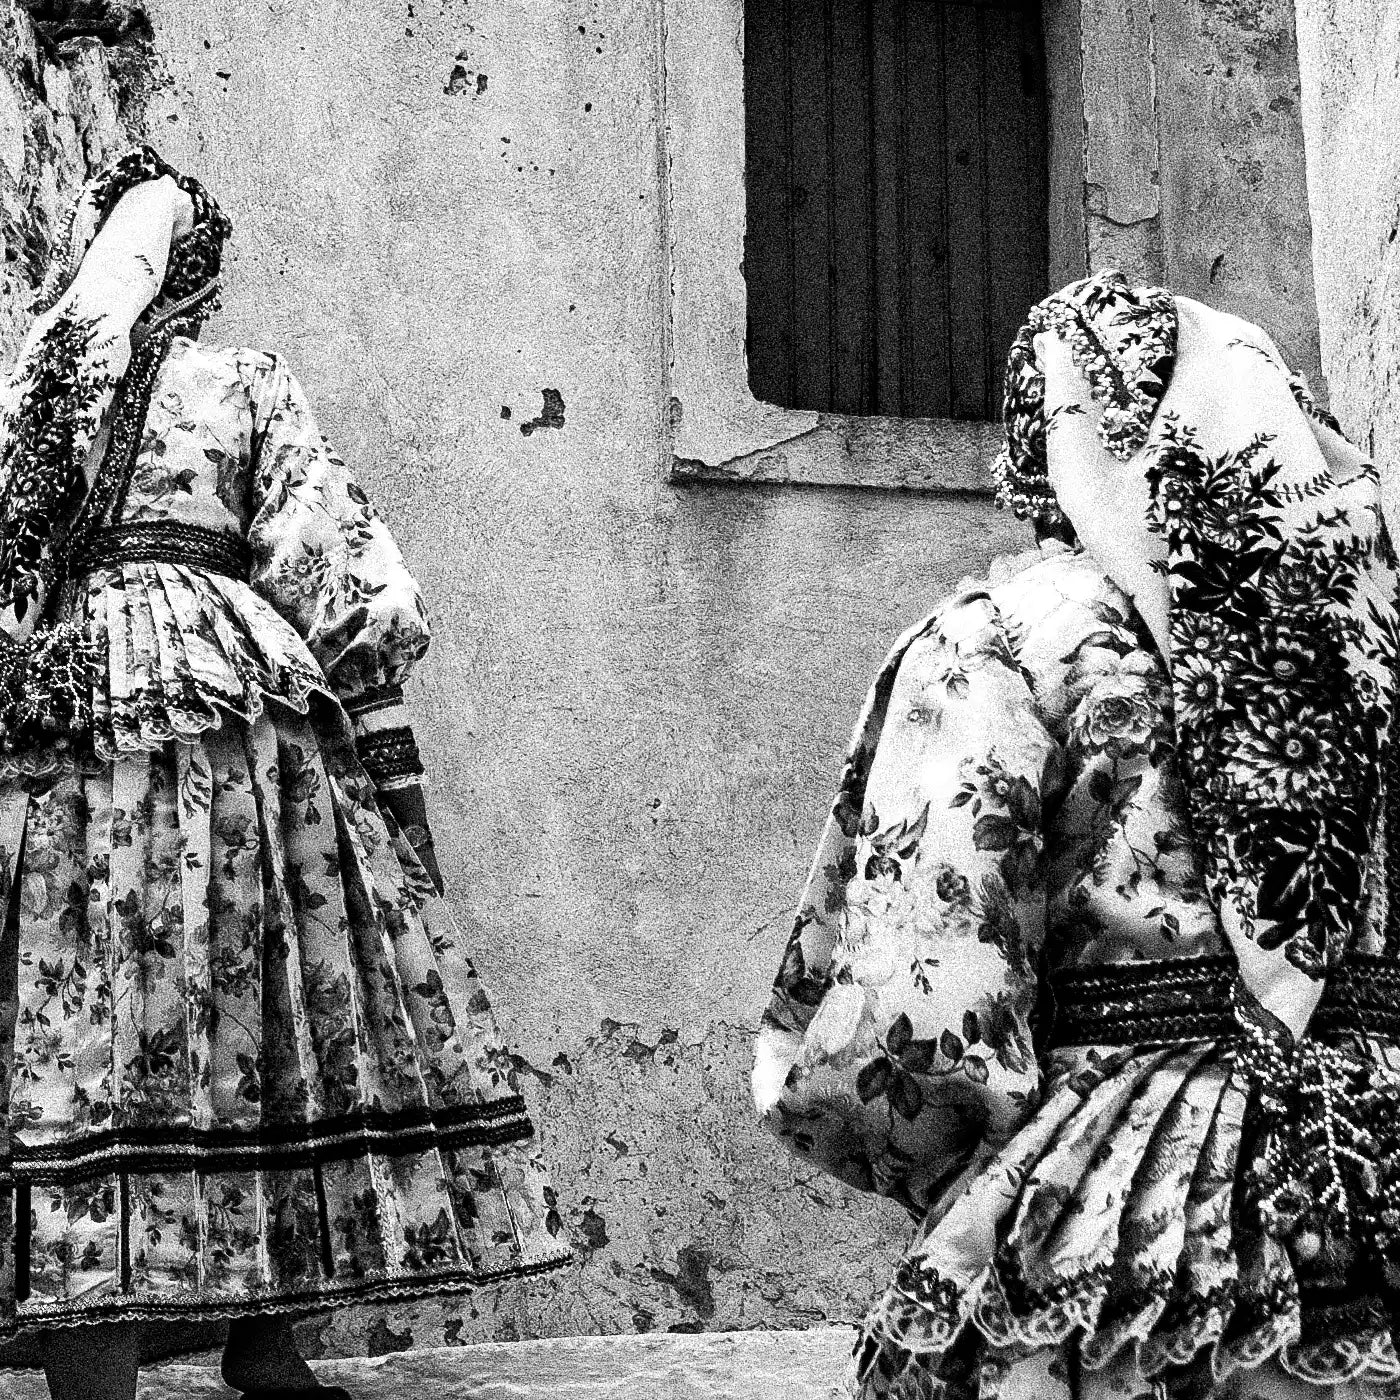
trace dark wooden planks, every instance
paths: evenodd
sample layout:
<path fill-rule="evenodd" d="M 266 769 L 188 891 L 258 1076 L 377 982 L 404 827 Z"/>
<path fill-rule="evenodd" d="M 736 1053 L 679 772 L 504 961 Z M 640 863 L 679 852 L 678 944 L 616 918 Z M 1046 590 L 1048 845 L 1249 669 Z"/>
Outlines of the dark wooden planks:
<path fill-rule="evenodd" d="M 1000 363 L 1027 307 L 1045 291 L 1047 235 L 1045 98 L 1037 12 L 1012 0 L 748 0 L 746 7 L 746 82 L 749 208 L 745 255 L 749 294 L 750 380 L 755 394 L 768 401 L 853 415 L 993 417 L 1000 411 Z"/>
<path fill-rule="evenodd" d="M 985 50 L 988 92 L 1019 95 L 1020 101 L 993 101 L 987 108 L 988 169 L 995 174 L 989 182 L 987 224 L 988 280 L 989 400 L 1000 408 L 1000 382 L 1006 350 L 1023 322 L 1027 308 L 1046 293 L 1048 273 L 1048 135 L 1045 123 L 1047 100 L 1039 32 L 1019 12 L 993 9 L 983 14 L 990 38 Z"/>
<path fill-rule="evenodd" d="M 833 404 L 835 383 L 831 354 L 833 295 L 830 245 L 830 126 L 829 97 L 830 17 L 827 0 L 791 0 L 787 46 L 791 71 L 792 106 L 789 118 L 791 161 L 790 187 L 784 194 L 790 244 L 796 273 L 792 314 L 791 375 L 797 397 L 793 406 L 829 406 Z"/>
<path fill-rule="evenodd" d="M 803 0 L 769 0 L 750 6 L 746 17 L 745 104 L 751 138 L 747 142 L 747 224 L 744 266 L 748 292 L 747 331 L 751 387 L 758 398 L 788 404 L 797 392 L 791 373 L 792 310 L 795 294 L 792 248 L 789 238 L 786 194 L 790 185 L 790 137 L 787 120 L 791 107 L 791 71 L 786 51 L 786 8 Z"/>
<path fill-rule="evenodd" d="M 832 293 L 831 356 L 833 371 L 832 410 L 841 413 L 867 415 L 876 412 L 874 385 L 878 334 L 874 277 L 875 230 L 874 185 L 876 172 L 871 129 L 870 18 L 871 0 L 825 0 L 830 18 L 828 85 L 829 234 L 828 247 Z"/>
<path fill-rule="evenodd" d="M 869 102 L 872 151 L 872 222 L 871 273 L 874 299 L 872 304 L 875 357 L 872 378 L 873 401 L 888 414 L 902 414 L 904 399 L 906 304 L 909 283 L 906 250 L 907 152 L 906 92 L 902 62 L 908 44 L 904 6 L 892 4 L 868 5 Z"/>
<path fill-rule="evenodd" d="M 901 57 L 899 78 L 905 95 L 905 244 L 897 253 L 908 272 L 904 310 L 906 355 L 901 413 L 906 416 L 950 416 L 951 349 L 949 340 L 946 274 L 948 241 L 944 48 L 947 15 L 943 6 L 900 6 L 905 12 L 905 51 Z"/>
<path fill-rule="evenodd" d="M 987 403 L 984 368 L 986 352 L 986 284 L 988 273 L 985 248 L 987 181 L 985 58 L 985 12 L 972 6 L 944 6 L 945 28 L 942 57 L 944 85 L 943 106 L 946 124 L 944 173 L 946 197 L 947 256 L 945 265 L 946 333 L 951 356 L 949 416 L 960 418 L 982 417 Z"/>

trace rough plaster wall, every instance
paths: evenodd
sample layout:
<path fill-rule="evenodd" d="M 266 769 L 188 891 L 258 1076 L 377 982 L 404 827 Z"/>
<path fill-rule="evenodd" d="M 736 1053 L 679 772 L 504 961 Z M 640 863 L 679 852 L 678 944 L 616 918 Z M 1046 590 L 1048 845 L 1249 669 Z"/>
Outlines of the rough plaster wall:
<path fill-rule="evenodd" d="M 1333 406 L 1351 436 L 1368 447 L 1384 470 L 1391 520 L 1397 519 L 1396 464 L 1400 462 L 1400 255 L 1400 104 L 1400 0 L 1298 0 L 1297 19 L 1317 286 L 1322 329 L 1323 359 Z"/>
<path fill-rule="evenodd" d="M 1088 270 L 1119 268 L 1133 281 L 1157 284 L 1164 280 L 1157 110 L 1157 72 L 1153 44 L 1154 8 L 1134 0 L 1083 0 L 1080 7 L 1084 150 L 1084 197 Z"/>
<path fill-rule="evenodd" d="M 1081 0 L 1079 21 L 1084 115 L 1084 192 L 1089 268 L 1121 267 L 1131 278 L 1163 282 L 1174 290 L 1261 324 L 1271 332 L 1293 365 L 1316 381 L 1320 368 L 1292 0 Z M 1062 62 L 1065 0 L 1049 0 L 1051 58 Z"/>
<path fill-rule="evenodd" d="M 313 1325 L 311 1344 L 342 1352 L 537 1334 L 798 1325 L 859 1315 L 909 1232 L 901 1213 L 801 1171 L 752 1126 L 746 1084 L 751 1041 L 861 695 L 888 641 L 967 571 L 1027 537 L 981 502 L 768 487 L 678 488 L 667 484 L 658 133 L 659 7 L 654 1 L 374 0 L 319 5 L 159 0 L 151 16 L 178 89 L 155 121 L 169 154 L 209 180 L 236 219 L 238 251 L 220 336 L 286 351 L 306 382 L 326 428 L 384 507 L 434 605 L 438 642 L 411 693 L 430 765 L 442 862 L 524 1068 L 581 1261 L 558 1279 L 460 1305 L 356 1312 Z"/>
<path fill-rule="evenodd" d="M 1154 7 L 1165 258 L 1168 283 L 1177 291 L 1265 326 L 1292 365 L 1315 382 L 1321 378 L 1293 0 L 1174 0 Z"/>

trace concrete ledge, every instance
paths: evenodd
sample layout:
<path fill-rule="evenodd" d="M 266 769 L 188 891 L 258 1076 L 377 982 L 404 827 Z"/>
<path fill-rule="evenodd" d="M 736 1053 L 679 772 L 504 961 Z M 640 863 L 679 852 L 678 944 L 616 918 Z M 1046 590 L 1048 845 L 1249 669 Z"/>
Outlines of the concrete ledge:
<path fill-rule="evenodd" d="M 991 495 L 990 466 L 1002 443 L 1003 427 L 998 423 L 936 419 L 910 419 L 793 413 L 790 417 L 811 419 L 813 424 L 773 443 L 726 459 L 675 456 L 671 480 L 678 482 L 770 482 L 828 486 L 852 486 L 958 494 Z"/>
<path fill-rule="evenodd" d="M 406 1396 L 431 1397 L 435 1400 L 627 1400 L 832 1400 L 844 1373 L 855 1333 L 850 1328 L 825 1328 L 808 1331 L 764 1331 L 706 1334 L 653 1334 L 504 1343 L 399 1353 L 377 1358 L 314 1363 L 321 1382 L 344 1386 L 359 1400 L 400 1400 Z M 140 1400 L 228 1400 L 233 1394 L 220 1381 L 216 1366 L 170 1363 L 143 1371 Z M 41 1400 L 48 1393 L 38 1373 L 0 1373 L 0 1400 Z"/>

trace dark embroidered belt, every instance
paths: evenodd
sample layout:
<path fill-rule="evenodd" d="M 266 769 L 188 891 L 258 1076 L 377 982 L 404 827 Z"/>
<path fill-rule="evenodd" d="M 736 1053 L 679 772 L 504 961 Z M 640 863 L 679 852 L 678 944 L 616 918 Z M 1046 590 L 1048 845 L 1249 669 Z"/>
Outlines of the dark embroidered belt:
<path fill-rule="evenodd" d="M 71 577 L 79 578 L 96 570 L 126 563 L 167 562 L 206 572 L 221 574 L 245 582 L 249 581 L 253 552 L 242 538 L 229 532 L 182 522 L 168 520 L 122 524 L 101 529 L 85 540 L 72 560 Z"/>
<path fill-rule="evenodd" d="M 1048 1047 L 1091 1045 L 1166 1045 L 1207 1040 L 1229 1040 L 1239 1031 L 1228 996 L 1235 974 L 1235 959 L 1223 956 L 1101 965 L 1052 973 L 1048 979 L 1055 1012 Z M 1330 973 L 1309 1032 L 1324 1039 L 1357 1034 L 1400 1041 L 1400 959 L 1353 953 Z"/>

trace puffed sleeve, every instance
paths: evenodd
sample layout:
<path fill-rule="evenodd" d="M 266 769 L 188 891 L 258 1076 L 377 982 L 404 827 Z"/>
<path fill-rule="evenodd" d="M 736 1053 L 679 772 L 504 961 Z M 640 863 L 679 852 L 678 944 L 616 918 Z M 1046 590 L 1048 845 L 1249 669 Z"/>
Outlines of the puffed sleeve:
<path fill-rule="evenodd" d="M 755 1099 L 764 1122 L 793 1149 L 853 1185 L 893 1197 L 919 1215 L 982 1149 L 1003 1140 L 1023 1122 L 1039 1094 L 1040 1076 L 1030 1037 L 1045 916 L 1041 799 L 1060 767 L 1060 750 L 1048 733 L 989 594 L 974 588 L 901 638 L 871 687 L 760 1031 L 754 1078 Z"/>
<path fill-rule="evenodd" d="M 253 516 L 247 534 L 254 562 L 251 583 L 299 631 L 354 724 L 357 747 L 384 809 L 411 845 L 439 893 L 441 886 L 420 781 L 423 770 L 412 730 L 404 718 L 402 683 L 429 645 L 429 625 L 420 589 L 381 516 L 322 436 L 302 388 L 279 356 L 264 356 L 251 367 Z"/>
<path fill-rule="evenodd" d="M 276 355 L 254 370 L 253 478 L 256 510 L 247 534 L 255 559 L 252 583 L 301 633 L 337 696 L 350 707 L 363 695 L 398 687 L 428 647 L 429 630 L 421 592 L 381 517 L 341 460 L 324 441 L 300 384 Z"/>

